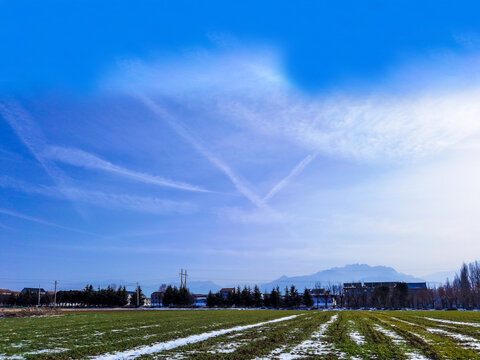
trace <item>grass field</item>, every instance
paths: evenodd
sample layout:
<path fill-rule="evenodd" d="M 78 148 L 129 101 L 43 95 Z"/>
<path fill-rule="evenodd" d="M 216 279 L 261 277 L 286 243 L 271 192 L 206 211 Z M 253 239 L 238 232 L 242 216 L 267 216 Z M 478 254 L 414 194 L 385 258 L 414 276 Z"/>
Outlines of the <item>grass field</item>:
<path fill-rule="evenodd" d="M 228 310 L 179 311 L 85 311 L 65 312 L 58 316 L 0 319 L 0 359 L 80 359 L 89 358 L 98 360 L 135 359 L 292 359 L 299 358 L 316 359 L 480 359 L 480 312 L 388 311 L 296 311 Z"/>

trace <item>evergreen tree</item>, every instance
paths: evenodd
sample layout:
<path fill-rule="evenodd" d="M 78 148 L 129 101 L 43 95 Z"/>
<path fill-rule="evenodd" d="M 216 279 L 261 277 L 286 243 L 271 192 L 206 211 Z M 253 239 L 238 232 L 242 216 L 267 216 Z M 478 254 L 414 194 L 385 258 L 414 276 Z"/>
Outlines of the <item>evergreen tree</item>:
<path fill-rule="evenodd" d="M 181 303 L 180 293 L 179 289 L 175 286 L 173 288 L 173 295 L 172 304 L 176 306 Z"/>
<path fill-rule="evenodd" d="M 303 294 L 303 304 L 307 307 L 309 308 L 313 306 L 314 302 L 309 290 L 306 287 Z"/>
<path fill-rule="evenodd" d="M 133 293 L 130 298 L 130 306 L 134 307 L 143 306 L 145 304 L 145 300 L 146 298 L 141 289 L 140 285 L 139 284 Z M 139 297 L 138 298 L 138 306 L 137 305 L 137 292 Z"/>
<path fill-rule="evenodd" d="M 193 304 L 194 302 L 194 297 L 186 287 L 183 287 L 179 289 L 178 299 L 179 298 L 177 303 L 175 304 L 178 305 L 185 306 L 189 306 Z"/>
<path fill-rule="evenodd" d="M 215 295 L 215 306 L 219 307 L 223 307 L 225 304 L 225 300 L 223 294 L 219 292 L 218 291 Z"/>
<path fill-rule="evenodd" d="M 93 305 L 94 299 L 95 291 L 92 285 L 90 284 L 91 285 L 87 285 L 84 290 L 84 296 L 83 303 L 88 307 L 92 305 Z"/>
<path fill-rule="evenodd" d="M 302 304 L 302 300 L 300 296 L 298 291 L 294 285 L 291 285 L 289 293 L 290 297 L 290 302 L 289 307 L 297 308 Z"/>
<path fill-rule="evenodd" d="M 235 296 L 234 297 L 234 305 L 237 307 L 243 306 L 242 305 L 241 290 L 240 286 L 237 286 L 236 290 L 234 292 Z"/>
<path fill-rule="evenodd" d="M 241 303 L 243 307 L 248 307 L 252 306 L 253 302 L 253 298 L 251 293 L 251 289 L 245 285 L 243 291 L 242 289 L 241 298 Z"/>
<path fill-rule="evenodd" d="M 283 301 L 283 306 L 288 307 L 290 307 L 291 300 L 290 299 L 290 295 L 288 287 L 289 286 L 285 287 L 285 293 Z"/>
<path fill-rule="evenodd" d="M 279 308 L 281 305 L 281 297 L 278 285 L 276 288 L 273 288 L 270 294 L 269 298 L 270 306 L 273 308 Z"/>
<path fill-rule="evenodd" d="M 209 291 L 208 295 L 207 296 L 206 303 L 207 307 L 214 307 L 215 305 L 215 295 L 211 292 L 213 291 Z"/>
<path fill-rule="evenodd" d="M 118 288 L 116 293 L 117 301 L 116 305 L 119 306 L 126 306 L 128 302 L 128 293 L 125 286 Z"/>
<path fill-rule="evenodd" d="M 168 307 L 174 303 L 174 295 L 173 288 L 170 284 L 166 289 L 163 297 L 162 304 L 163 306 Z"/>
<path fill-rule="evenodd" d="M 255 307 L 262 307 L 263 305 L 262 292 L 261 294 L 260 290 L 257 285 L 255 285 L 253 295 L 253 302 Z"/>
<path fill-rule="evenodd" d="M 224 302 L 226 306 L 230 307 L 234 305 L 235 303 L 236 298 L 236 294 L 235 289 L 234 291 L 228 292 L 227 297 Z"/>

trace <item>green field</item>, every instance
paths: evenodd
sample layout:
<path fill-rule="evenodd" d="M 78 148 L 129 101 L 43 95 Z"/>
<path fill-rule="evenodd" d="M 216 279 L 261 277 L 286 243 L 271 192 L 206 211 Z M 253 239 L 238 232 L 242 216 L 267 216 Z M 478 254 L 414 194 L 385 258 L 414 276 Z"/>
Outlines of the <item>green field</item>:
<path fill-rule="evenodd" d="M 298 359 L 480 359 L 480 312 L 388 311 L 288 311 L 251 310 L 150 311 L 76 311 L 54 316 L 0 319 L 0 359 L 82 359 L 87 358 L 107 360 L 124 359 Z"/>

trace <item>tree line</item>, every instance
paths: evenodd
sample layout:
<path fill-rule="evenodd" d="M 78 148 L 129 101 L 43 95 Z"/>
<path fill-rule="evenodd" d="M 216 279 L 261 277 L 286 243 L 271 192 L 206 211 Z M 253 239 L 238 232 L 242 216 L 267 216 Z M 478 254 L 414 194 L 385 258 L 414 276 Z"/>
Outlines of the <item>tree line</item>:
<path fill-rule="evenodd" d="M 115 289 L 112 285 L 104 289 L 99 288 L 95 290 L 92 285 L 88 285 L 82 290 L 78 290 L 58 291 L 56 295 L 56 305 L 62 307 L 123 307 L 129 305 L 133 307 L 137 307 L 137 290 L 140 295 L 139 302 L 139 306 L 143 306 L 146 298 L 142 291 L 140 286 L 133 292 L 129 294 L 124 285 Z M 0 299 L 1 302 L 10 306 L 33 306 L 38 305 L 38 292 L 28 290 L 21 293 L 8 295 L 6 299 Z M 55 295 L 50 291 L 40 295 L 40 305 L 45 306 L 51 306 L 55 305 Z"/>
<path fill-rule="evenodd" d="M 407 283 L 398 283 L 392 288 L 385 286 L 378 286 L 370 292 L 363 291 L 345 291 L 342 286 L 338 285 L 332 287 L 332 292 L 339 307 L 356 308 L 368 307 L 393 309 L 398 308 L 431 309 L 480 309 L 480 263 L 477 261 L 469 264 L 463 264 L 451 282 L 448 278 L 445 283 L 437 287 L 421 288 L 414 291 L 409 291 Z"/>
<path fill-rule="evenodd" d="M 177 288 L 176 286 L 172 287 L 170 284 L 165 290 L 162 300 L 162 305 L 166 307 L 173 306 L 191 306 L 194 302 L 194 296 L 190 293 L 189 289 L 184 286 Z"/>
<path fill-rule="evenodd" d="M 252 291 L 250 286 L 245 286 L 242 290 L 239 286 L 225 295 L 220 292 L 214 293 L 210 291 L 207 297 L 206 303 L 208 307 L 250 307 L 259 308 L 263 307 L 274 308 L 298 308 L 302 306 L 311 307 L 313 306 L 313 299 L 308 289 L 305 289 L 303 293 L 299 292 L 293 284 L 290 288 L 285 288 L 283 297 L 279 288 L 279 287 L 274 288 L 269 294 L 262 294 L 257 285 L 255 285 Z"/>
<path fill-rule="evenodd" d="M 372 289 L 362 289 L 346 290 L 341 287 L 336 291 L 335 298 L 338 306 L 343 307 L 356 309 L 361 308 L 393 309 L 410 308 L 425 308 L 432 307 L 434 303 L 434 289 L 422 288 L 410 291 L 406 282 L 397 282 L 394 286 L 390 287 L 385 285 L 380 285 Z"/>
<path fill-rule="evenodd" d="M 468 265 L 464 263 L 461 267 L 459 272 L 455 276 L 452 282 L 447 279 L 446 283 L 437 289 L 437 296 L 440 302 L 441 308 L 448 308 L 467 309 L 480 308 L 480 263 L 476 261 Z"/>

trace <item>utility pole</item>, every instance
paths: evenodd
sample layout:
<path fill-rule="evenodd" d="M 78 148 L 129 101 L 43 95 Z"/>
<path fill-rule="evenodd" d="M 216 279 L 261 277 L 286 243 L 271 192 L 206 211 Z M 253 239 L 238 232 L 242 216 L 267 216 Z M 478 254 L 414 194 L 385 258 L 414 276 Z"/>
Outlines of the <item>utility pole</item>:
<path fill-rule="evenodd" d="M 187 285 L 187 270 L 185 270 L 184 277 L 185 278 L 184 282 L 184 286 L 186 289 Z"/>
<path fill-rule="evenodd" d="M 56 298 L 57 294 L 57 280 L 55 280 L 54 287 L 54 307 L 57 307 L 57 296 Z"/>
<path fill-rule="evenodd" d="M 38 307 L 40 307 L 40 285 L 39 283 L 38 292 Z"/>
<path fill-rule="evenodd" d="M 183 276 L 184 276 L 183 272 L 183 268 L 182 267 L 180 275 L 181 281 L 180 289 L 181 288 L 183 288 Z"/>
<path fill-rule="evenodd" d="M 139 284 L 137 281 L 137 290 L 136 288 L 137 294 L 137 307 L 139 307 Z"/>

